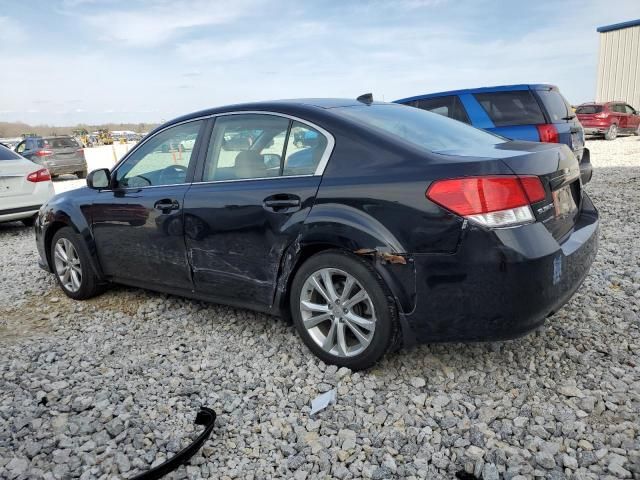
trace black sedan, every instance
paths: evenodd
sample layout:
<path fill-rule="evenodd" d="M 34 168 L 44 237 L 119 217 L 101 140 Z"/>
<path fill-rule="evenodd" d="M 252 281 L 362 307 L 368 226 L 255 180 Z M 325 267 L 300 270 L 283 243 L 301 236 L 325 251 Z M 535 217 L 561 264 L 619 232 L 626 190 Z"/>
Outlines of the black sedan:
<path fill-rule="evenodd" d="M 583 281 L 597 252 L 598 214 L 581 183 L 578 162 L 565 145 L 509 141 L 442 116 L 404 106 L 363 100 L 313 99 L 246 104 L 203 111 L 178 118 L 152 131 L 110 171 L 96 169 L 87 179 L 88 187 L 59 194 L 41 209 L 36 225 L 36 237 L 42 267 L 55 274 L 64 293 L 78 301 L 92 297 L 114 282 L 291 317 L 304 342 L 323 361 L 355 369 L 370 367 L 389 350 L 417 342 L 498 340 L 516 337 L 536 327 L 566 303 Z M 178 147 L 184 138 L 196 138 L 191 150 Z"/>

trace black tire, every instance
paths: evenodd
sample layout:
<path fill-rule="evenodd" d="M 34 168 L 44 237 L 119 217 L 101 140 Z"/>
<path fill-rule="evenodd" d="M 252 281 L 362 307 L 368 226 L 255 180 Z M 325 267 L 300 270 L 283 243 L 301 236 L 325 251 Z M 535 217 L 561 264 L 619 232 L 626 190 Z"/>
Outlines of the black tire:
<path fill-rule="evenodd" d="M 98 277 L 93 270 L 91 258 L 85 242 L 80 235 L 75 232 L 71 227 L 63 227 L 55 233 L 49 246 L 53 271 L 57 281 L 60 287 L 67 296 L 76 300 L 83 300 L 91 298 L 101 293 L 105 289 Z M 79 289 L 72 291 L 63 284 L 57 270 L 55 255 L 55 251 L 56 245 L 60 239 L 66 239 L 72 244 L 76 252 L 80 262 L 81 274 L 81 279 Z"/>
<path fill-rule="evenodd" d="M 36 216 L 34 214 L 34 216 L 22 219 L 21 221 L 25 227 L 33 227 L 35 223 Z"/>
<path fill-rule="evenodd" d="M 87 171 L 78 171 L 80 172 L 75 172 L 75 174 L 78 178 L 79 179 L 85 179 L 87 176 Z"/>
<path fill-rule="evenodd" d="M 300 336 L 309 349 L 318 357 L 326 363 L 357 370 L 369 368 L 378 362 L 387 352 L 397 344 L 397 337 L 400 331 L 395 302 L 385 283 L 375 271 L 368 261 L 346 252 L 338 250 L 328 250 L 315 255 L 308 259 L 297 271 L 291 286 L 290 295 L 290 308 L 293 322 Z M 325 351 L 311 336 L 304 326 L 300 304 L 302 292 L 306 280 L 314 273 L 325 268 L 338 269 L 354 277 L 369 296 L 374 307 L 376 319 L 373 337 L 367 347 L 359 354 L 352 356 L 338 356 Z"/>
<path fill-rule="evenodd" d="M 616 124 L 611 124 L 607 130 L 604 135 L 605 140 L 613 140 L 617 138 L 618 132 L 618 128 Z"/>

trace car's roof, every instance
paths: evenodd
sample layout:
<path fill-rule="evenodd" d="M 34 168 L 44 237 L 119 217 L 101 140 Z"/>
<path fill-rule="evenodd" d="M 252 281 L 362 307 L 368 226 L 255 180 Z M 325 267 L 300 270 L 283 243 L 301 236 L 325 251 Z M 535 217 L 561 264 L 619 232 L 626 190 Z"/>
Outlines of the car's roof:
<path fill-rule="evenodd" d="M 410 101 L 443 96 L 467 94 L 484 93 L 511 91 L 519 91 L 532 89 L 535 90 L 542 90 L 557 89 L 557 86 L 549 84 L 516 84 L 512 85 L 505 85 L 484 87 L 437 92 L 409 97 L 393 101 L 396 103 L 406 102 Z"/>
<path fill-rule="evenodd" d="M 597 105 L 601 106 L 604 105 L 615 104 L 622 103 L 626 103 L 626 102 L 619 100 L 612 100 L 614 101 L 600 102 L 586 102 L 579 105 L 577 106 Z"/>
<path fill-rule="evenodd" d="M 286 113 L 304 114 L 306 112 L 311 113 L 334 108 L 364 105 L 356 99 L 334 98 L 302 98 L 300 99 L 287 99 L 235 104 L 207 109 L 187 114 L 169 121 L 165 125 L 188 120 L 222 113 L 238 111 L 272 111 Z M 374 101 L 373 104 L 383 104 L 386 102 L 378 102 Z"/>

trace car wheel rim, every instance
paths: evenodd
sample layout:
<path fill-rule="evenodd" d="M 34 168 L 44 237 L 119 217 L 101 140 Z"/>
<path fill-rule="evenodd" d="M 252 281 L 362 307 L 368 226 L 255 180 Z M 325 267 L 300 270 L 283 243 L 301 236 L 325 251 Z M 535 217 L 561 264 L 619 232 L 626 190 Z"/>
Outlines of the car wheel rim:
<path fill-rule="evenodd" d="M 614 123 L 614 125 L 612 125 L 610 130 L 610 134 L 612 137 L 617 135 L 617 127 Z"/>
<path fill-rule="evenodd" d="M 54 250 L 54 260 L 57 275 L 64 288 L 72 292 L 77 292 L 80 288 L 82 280 L 82 270 L 80 260 L 77 251 L 71 242 L 65 238 L 60 238 L 56 243 Z"/>
<path fill-rule="evenodd" d="M 333 268 L 325 268 L 315 272 L 307 278 L 303 286 L 300 298 L 300 309 L 303 326 L 316 344 L 329 354 L 340 357 L 350 357 L 360 354 L 368 348 L 374 336 L 376 324 L 375 310 L 370 295 L 353 276 L 341 270 Z"/>

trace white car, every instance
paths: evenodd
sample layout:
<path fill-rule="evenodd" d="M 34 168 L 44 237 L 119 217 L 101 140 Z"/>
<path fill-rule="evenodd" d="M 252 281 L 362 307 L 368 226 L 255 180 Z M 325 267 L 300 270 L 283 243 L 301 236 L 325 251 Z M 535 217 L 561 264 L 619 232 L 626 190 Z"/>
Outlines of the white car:
<path fill-rule="evenodd" d="M 41 205 L 48 201 L 55 193 L 51 177 L 47 169 L 19 155 L 0 145 L 0 222 L 20 220 L 27 226 L 33 225 L 34 219 Z"/>

